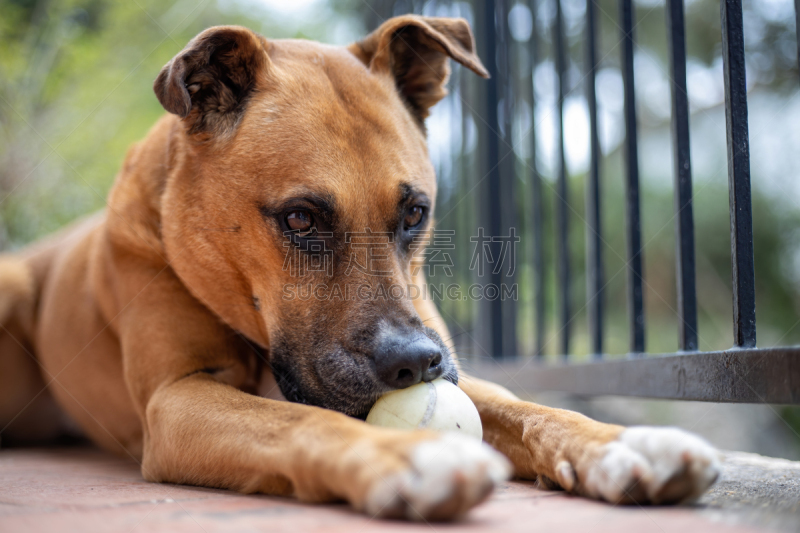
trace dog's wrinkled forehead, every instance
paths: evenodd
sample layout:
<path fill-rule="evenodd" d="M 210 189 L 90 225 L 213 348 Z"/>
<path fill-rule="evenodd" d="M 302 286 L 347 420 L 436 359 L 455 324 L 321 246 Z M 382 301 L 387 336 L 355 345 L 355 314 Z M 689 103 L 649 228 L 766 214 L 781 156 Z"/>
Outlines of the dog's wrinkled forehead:
<path fill-rule="evenodd" d="M 433 198 L 436 192 L 436 179 L 427 151 L 424 132 L 409 113 L 390 80 L 373 74 L 367 67 L 345 49 L 300 41 L 286 41 L 275 44 L 271 57 L 275 74 L 272 88 L 254 95 L 240 124 L 231 159 L 249 162 L 248 167 L 255 168 L 272 177 L 270 195 L 279 198 L 297 197 L 309 192 L 335 198 L 338 204 L 370 206 L 380 212 L 394 208 L 409 188 Z"/>

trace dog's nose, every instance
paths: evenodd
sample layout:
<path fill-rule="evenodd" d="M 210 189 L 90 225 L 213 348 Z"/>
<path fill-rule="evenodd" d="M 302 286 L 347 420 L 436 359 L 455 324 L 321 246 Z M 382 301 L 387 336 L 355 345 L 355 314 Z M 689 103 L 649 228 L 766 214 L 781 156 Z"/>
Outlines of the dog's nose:
<path fill-rule="evenodd" d="M 414 336 L 392 335 L 382 341 L 374 352 L 374 358 L 378 375 L 385 384 L 394 389 L 405 388 L 423 381 L 431 381 L 441 376 L 443 372 L 442 360 L 443 356 L 440 347 L 427 337 L 422 335 Z"/>

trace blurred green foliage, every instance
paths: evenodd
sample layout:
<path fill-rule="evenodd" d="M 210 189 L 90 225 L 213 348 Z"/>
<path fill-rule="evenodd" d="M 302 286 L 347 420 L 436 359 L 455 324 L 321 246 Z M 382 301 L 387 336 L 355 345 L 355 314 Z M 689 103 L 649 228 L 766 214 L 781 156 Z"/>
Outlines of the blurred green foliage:
<path fill-rule="evenodd" d="M 168 3 L 152 0 L 0 0 L 0 249 L 14 249 L 55 230 L 79 216 L 100 209 L 128 147 L 141 138 L 164 111 L 153 94 L 152 83 L 162 66 L 201 30 L 213 25 L 242 24 L 271 37 L 330 38 L 331 22 L 321 15 L 294 31 L 264 8 L 250 7 L 245 3 L 183 0 Z M 360 18 L 346 15 L 351 10 L 348 2 L 340 2 L 325 9 L 336 19 L 351 20 L 359 30 Z"/>

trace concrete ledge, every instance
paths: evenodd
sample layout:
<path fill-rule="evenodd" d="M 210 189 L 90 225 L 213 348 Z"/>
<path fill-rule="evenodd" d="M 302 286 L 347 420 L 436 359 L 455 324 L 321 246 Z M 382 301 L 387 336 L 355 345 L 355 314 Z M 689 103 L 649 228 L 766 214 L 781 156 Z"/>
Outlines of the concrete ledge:
<path fill-rule="evenodd" d="M 721 478 L 699 502 L 703 509 L 703 514 L 717 520 L 767 526 L 774 528 L 796 531 L 800 531 L 800 462 L 772 458 L 750 453 L 734 452 L 724 452 L 723 471 Z"/>

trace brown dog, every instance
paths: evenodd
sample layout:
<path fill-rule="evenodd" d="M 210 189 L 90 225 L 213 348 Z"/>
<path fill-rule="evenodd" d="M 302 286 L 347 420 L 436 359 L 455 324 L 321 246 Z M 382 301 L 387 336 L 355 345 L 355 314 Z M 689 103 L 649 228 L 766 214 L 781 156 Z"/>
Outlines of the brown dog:
<path fill-rule="evenodd" d="M 292 298 L 285 289 L 301 280 L 313 288 L 336 285 L 351 294 L 372 294 L 393 285 L 423 285 L 422 274 L 412 275 L 412 231 L 429 229 L 437 183 L 427 155 L 424 121 L 431 107 L 444 96 L 449 57 L 485 77 L 466 21 L 405 16 L 391 19 L 365 39 L 344 49 L 298 40 L 269 41 L 242 27 L 215 27 L 201 33 L 163 69 L 155 83 L 155 93 L 168 112 L 143 141 L 130 149 L 104 212 L 0 262 L 0 421 L 9 439 L 50 435 L 59 429 L 49 398 L 99 446 L 140 458 L 145 479 L 295 496 L 307 502 L 343 499 L 371 515 L 444 520 L 465 513 L 511 473 L 529 479 L 611 502 L 674 502 L 698 496 L 715 480 L 718 468 L 714 450 L 698 438 L 674 429 L 625 428 L 598 423 L 578 414 L 525 403 L 498 386 L 459 374 L 443 323 L 428 298 Z M 389 430 L 359 421 L 383 392 L 441 376 L 459 384 L 478 406 L 488 446 L 458 435 Z M 389 235 L 382 247 L 355 239 L 364 236 Z M 370 270 L 350 268 L 370 259 Z"/>

